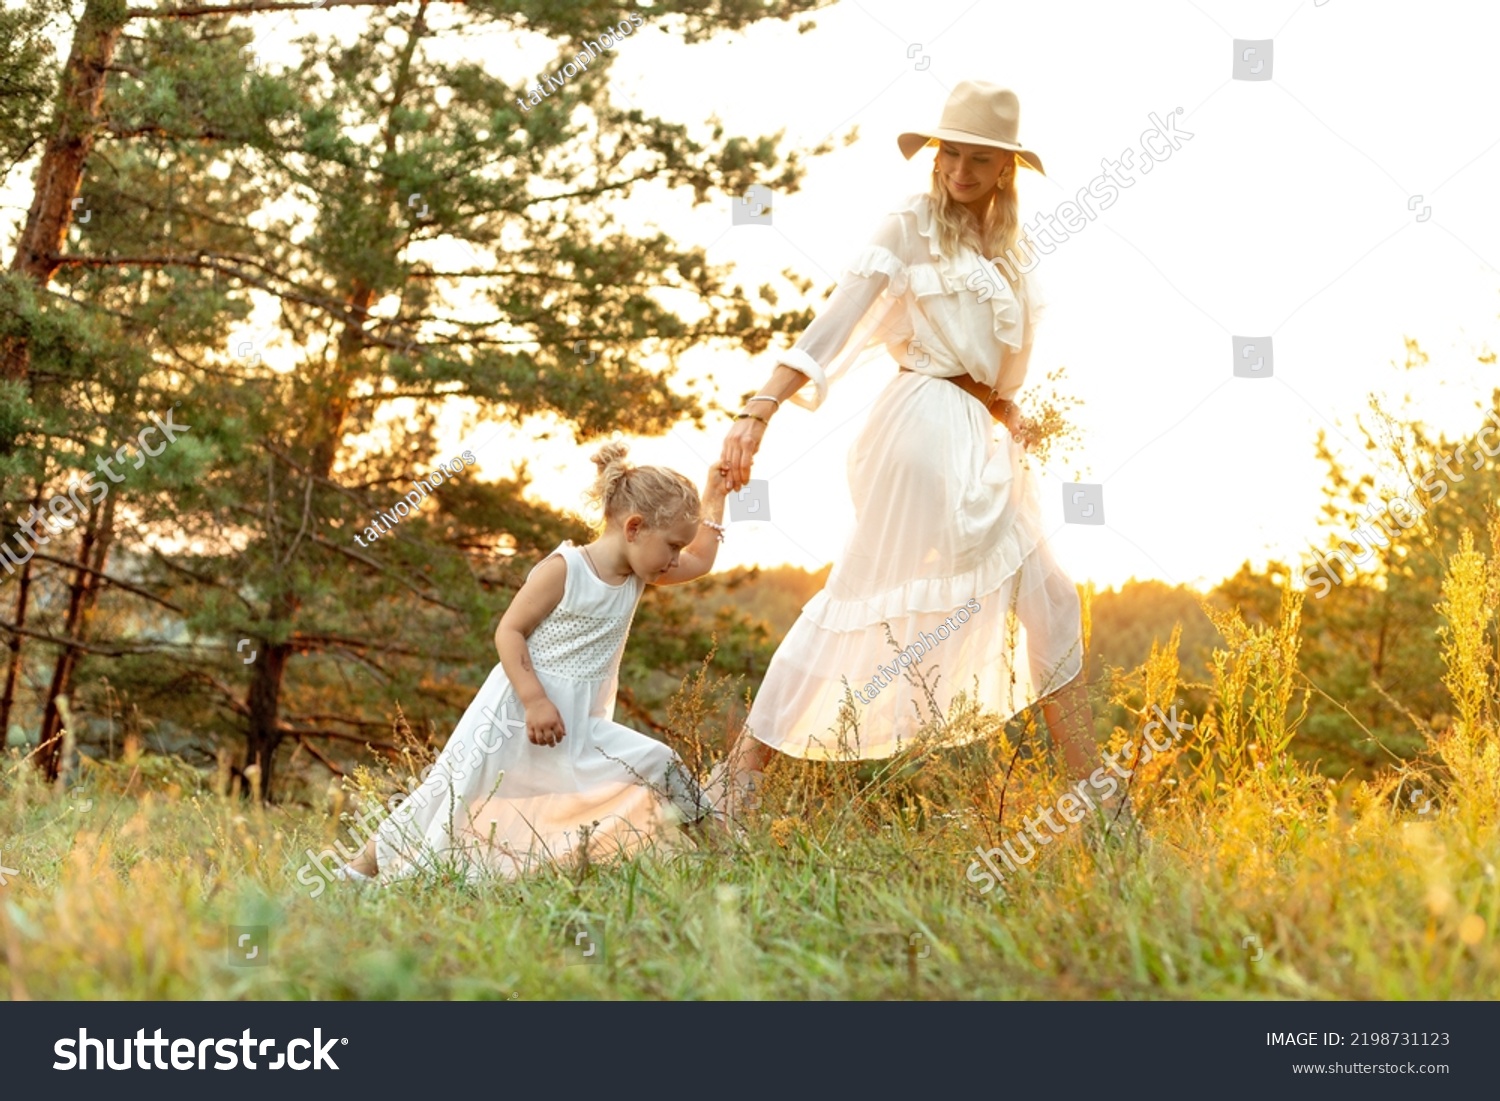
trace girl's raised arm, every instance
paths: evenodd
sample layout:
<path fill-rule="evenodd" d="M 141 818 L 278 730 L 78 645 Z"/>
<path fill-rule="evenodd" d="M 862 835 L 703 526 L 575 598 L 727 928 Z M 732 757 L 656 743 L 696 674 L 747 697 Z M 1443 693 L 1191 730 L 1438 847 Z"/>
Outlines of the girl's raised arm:
<path fill-rule="evenodd" d="M 677 565 L 655 583 L 661 585 L 681 584 L 701 577 L 709 573 L 714 565 L 720 538 L 715 529 L 702 523 L 693 541 L 681 550 Z M 705 520 L 721 526 L 728 480 L 717 464 L 710 467 L 701 499 Z"/>

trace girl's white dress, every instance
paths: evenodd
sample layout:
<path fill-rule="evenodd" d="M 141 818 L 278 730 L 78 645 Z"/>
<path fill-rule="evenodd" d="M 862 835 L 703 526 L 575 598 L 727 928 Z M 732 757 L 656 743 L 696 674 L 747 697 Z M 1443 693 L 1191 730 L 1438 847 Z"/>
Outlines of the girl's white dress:
<path fill-rule="evenodd" d="M 669 746 L 612 721 L 621 655 L 645 582 L 633 576 L 621 585 L 608 585 L 593 571 L 576 545 L 566 541 L 554 551 L 566 564 L 565 590 L 559 605 L 535 628 L 527 643 L 534 671 L 562 718 L 567 735 L 555 746 L 533 745 L 525 733 L 525 712 L 502 666 L 497 663 L 418 789 L 396 806 L 379 828 L 376 840 L 380 878 L 387 882 L 424 870 L 452 869 L 471 879 L 488 872 L 511 877 L 549 862 L 576 857 L 585 830 L 589 835 L 588 859 L 599 860 L 628 853 L 652 841 L 670 849 L 678 844 L 678 825 L 709 813 L 696 781 Z"/>
<path fill-rule="evenodd" d="M 1015 290 L 992 262 L 967 246 L 954 258 L 938 254 L 929 195 L 915 194 L 898 205 L 844 272 L 835 291 L 793 347 L 775 357 L 813 380 L 791 401 L 815 410 L 831 381 L 884 352 L 896 363 L 847 459 L 856 525 L 823 590 L 807 603 L 773 657 L 746 721 L 752 736 L 789 755 L 807 758 L 885 758 L 913 739 L 933 708 L 910 678 L 914 670 L 925 676 L 943 713 L 958 691 L 1005 719 L 1077 676 L 1082 668 L 1080 605 L 1076 589 L 1049 553 L 1040 521 L 1036 480 L 1019 446 L 978 400 L 944 378 L 967 373 L 1011 399 L 1023 385 L 1042 300 L 1034 279 L 1023 273 Z M 840 740 L 835 729 L 848 685 L 855 733 Z M 1018 267 L 1035 267 L 1035 253 L 1020 256 Z"/>

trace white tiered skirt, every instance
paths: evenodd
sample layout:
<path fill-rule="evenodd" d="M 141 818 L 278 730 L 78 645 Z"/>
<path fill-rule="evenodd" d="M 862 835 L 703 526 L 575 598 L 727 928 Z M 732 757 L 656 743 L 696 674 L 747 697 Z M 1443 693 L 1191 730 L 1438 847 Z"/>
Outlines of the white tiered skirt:
<path fill-rule="evenodd" d="M 914 740 L 922 723 L 931 723 L 934 702 L 943 714 L 958 691 L 1005 720 L 1075 678 L 1082 669 L 1080 603 L 1075 586 L 1052 558 L 1043 535 L 1035 476 L 1023 465 L 1021 448 L 975 399 L 948 380 L 901 371 L 881 393 L 848 457 L 848 476 L 856 516 L 854 530 L 823 591 L 808 602 L 773 657 L 746 721 L 754 738 L 792 756 L 815 759 L 886 758 Z M 852 712 L 839 724 L 847 685 Z M 919 671 L 935 699 L 911 679 Z M 977 735 L 950 734 L 952 745 Z"/>
<path fill-rule="evenodd" d="M 375 838 L 381 880 L 391 882 L 417 873 L 446 871 L 470 880 L 487 875 L 516 876 L 542 867 L 582 860 L 581 848 L 587 843 L 589 859 L 598 862 L 620 858 L 648 846 L 667 852 L 684 844 L 677 826 L 708 814 L 708 805 L 687 768 L 667 745 L 612 721 L 600 699 L 614 700 L 602 682 L 569 679 L 537 669 L 537 676 L 563 720 L 566 736 L 555 747 L 531 744 L 524 730 L 525 712 L 501 665 L 497 663 L 421 784 L 384 819 Z"/>

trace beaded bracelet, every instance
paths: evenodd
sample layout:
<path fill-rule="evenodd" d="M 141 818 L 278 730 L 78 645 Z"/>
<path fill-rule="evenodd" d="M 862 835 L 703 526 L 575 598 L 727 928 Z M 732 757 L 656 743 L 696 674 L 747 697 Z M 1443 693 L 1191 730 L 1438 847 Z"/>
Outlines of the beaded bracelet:
<path fill-rule="evenodd" d="M 726 527 L 723 525 L 707 519 L 701 521 L 702 524 L 715 531 L 718 542 L 722 544 L 725 540 Z"/>

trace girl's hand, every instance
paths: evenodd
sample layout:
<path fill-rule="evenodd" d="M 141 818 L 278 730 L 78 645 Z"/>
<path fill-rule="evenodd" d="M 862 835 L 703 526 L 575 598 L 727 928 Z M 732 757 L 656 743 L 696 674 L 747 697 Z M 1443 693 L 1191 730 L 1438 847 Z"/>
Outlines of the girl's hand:
<path fill-rule="evenodd" d="M 704 504 L 712 506 L 722 506 L 729 490 L 728 480 L 724 473 L 722 463 L 715 463 L 709 468 L 705 482 L 702 498 Z M 716 514 L 722 511 L 722 507 L 709 510 Z"/>
<path fill-rule="evenodd" d="M 559 743 L 567 734 L 560 714 L 554 704 L 545 697 L 526 708 L 526 725 L 529 742 L 538 745 L 552 746 Z"/>
<path fill-rule="evenodd" d="M 719 468 L 724 477 L 727 491 L 736 491 L 742 488 L 750 478 L 752 463 L 767 426 L 758 420 L 749 417 L 735 421 L 727 436 L 723 446 Z"/>

